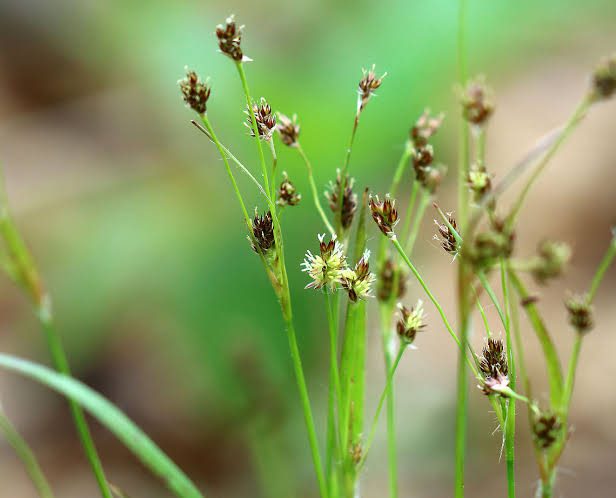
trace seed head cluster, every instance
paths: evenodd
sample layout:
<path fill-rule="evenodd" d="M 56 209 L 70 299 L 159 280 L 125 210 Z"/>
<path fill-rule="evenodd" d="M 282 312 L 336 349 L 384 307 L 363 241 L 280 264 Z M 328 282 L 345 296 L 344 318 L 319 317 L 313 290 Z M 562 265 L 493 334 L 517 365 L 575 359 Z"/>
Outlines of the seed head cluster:
<path fill-rule="evenodd" d="M 286 145 L 290 147 L 297 147 L 300 131 L 300 127 L 297 121 L 297 116 L 295 115 L 291 118 L 278 112 L 278 123 L 276 129 L 279 134 L 281 141 Z"/>
<path fill-rule="evenodd" d="M 325 242 L 325 234 L 318 235 L 319 245 L 319 254 L 315 255 L 308 251 L 302 264 L 302 271 L 308 273 L 312 280 L 305 288 L 321 289 L 327 287 L 334 289 L 341 281 L 343 273 L 347 266 L 346 259 L 342 246 L 337 240 L 335 235 L 327 242 Z"/>
<path fill-rule="evenodd" d="M 206 105 L 211 93 L 211 89 L 207 83 L 200 80 L 195 71 L 187 70 L 186 76 L 178 81 L 183 98 L 187 106 L 199 114 L 204 114 L 206 111 Z"/>
<path fill-rule="evenodd" d="M 272 111 L 271 107 L 262 96 L 259 103 L 253 103 L 252 108 L 256 122 L 259 138 L 263 140 L 270 140 L 276 127 L 276 117 Z M 254 137 L 255 135 L 252 123 L 252 119 L 251 110 L 248 108 L 245 112 L 247 119 L 245 125 L 249 129 L 250 135 Z"/>
<path fill-rule="evenodd" d="M 354 179 L 347 175 L 345 179 L 345 184 L 344 193 L 342 201 L 342 214 L 341 218 L 342 222 L 342 226 L 345 230 L 349 228 L 353 222 L 354 216 L 357 210 L 357 195 L 353 192 Z M 330 190 L 325 193 L 327 199 L 331 210 L 336 213 L 340 210 L 340 192 L 342 188 L 342 180 L 341 171 L 338 169 L 335 183 L 330 182 Z"/>
<path fill-rule="evenodd" d="M 469 82 L 467 86 L 464 90 L 461 97 L 461 101 L 463 112 L 463 117 L 469 122 L 474 125 L 481 126 L 485 124 L 492 114 L 494 110 L 494 104 L 492 96 L 492 90 L 487 86 L 484 77 L 479 77 Z"/>
<path fill-rule="evenodd" d="M 347 291 L 349 298 L 352 302 L 356 302 L 360 299 L 364 300 L 369 297 L 372 297 L 371 289 L 376 277 L 370 270 L 369 263 L 370 251 L 366 249 L 363 255 L 353 269 L 349 268 L 345 269 L 342 273 L 341 284 L 343 288 Z"/>
<path fill-rule="evenodd" d="M 434 151 L 433 146 L 429 143 L 429 139 L 436 134 L 440 127 L 444 118 L 444 113 L 431 117 L 430 112 L 427 108 L 418 119 L 410 132 L 410 138 L 413 149 L 413 166 L 417 181 L 429 192 L 435 192 L 442 181 L 445 173 L 444 165 L 434 165 Z"/>
<path fill-rule="evenodd" d="M 241 47 L 241 41 L 243 26 L 237 26 L 233 16 L 231 16 L 226 19 L 224 23 L 217 26 L 215 31 L 221 52 L 237 62 L 241 62 L 245 59 Z"/>
<path fill-rule="evenodd" d="M 252 247 L 255 252 L 261 252 L 265 254 L 269 252 L 275 245 L 273 221 L 271 212 L 268 211 L 260 217 L 256 209 L 252 224 L 252 229 L 254 240 L 250 238 Z"/>
<path fill-rule="evenodd" d="M 559 277 L 563 273 L 565 268 L 571 257 L 571 248 L 567 243 L 547 240 L 540 243 L 537 257 L 532 261 L 531 274 L 538 283 L 545 284 L 548 280 Z"/>
<path fill-rule="evenodd" d="M 574 296 L 570 298 L 565 302 L 565 306 L 568 312 L 569 318 L 569 322 L 571 325 L 578 333 L 583 334 L 588 332 L 592 329 L 594 325 L 592 305 L 588 302 L 588 298 L 585 296 Z"/>
<path fill-rule="evenodd" d="M 616 92 L 616 54 L 614 54 L 603 59 L 595 70 L 592 78 L 593 96 L 595 100 L 611 98 Z"/>
<path fill-rule="evenodd" d="M 407 275 L 391 257 L 387 257 L 379 270 L 378 275 L 377 297 L 380 302 L 389 302 L 392 298 L 399 299 L 403 297 L 406 291 L 406 285 Z"/>
<path fill-rule="evenodd" d="M 458 243 L 453 232 L 448 225 L 439 223 L 439 221 L 435 219 L 434 221 L 438 229 L 438 233 L 434 235 L 434 239 L 440 242 L 442 247 L 446 252 L 455 256 L 459 251 Z M 457 231 L 457 223 L 451 212 L 447 214 L 447 219 L 452 228 Z"/>
<path fill-rule="evenodd" d="M 298 204 L 301 200 L 302 196 L 298 193 L 296 188 L 294 184 L 290 181 L 286 172 L 283 172 L 283 180 L 278 190 L 277 195 L 277 204 L 283 206 L 294 206 Z"/>
<path fill-rule="evenodd" d="M 533 422 L 532 428 L 534 441 L 537 446 L 542 449 L 545 450 L 549 448 L 556 442 L 560 435 L 563 427 L 560 418 L 555 413 L 549 412 L 543 412 L 536 416 Z"/>
<path fill-rule="evenodd" d="M 410 309 L 401 304 L 398 305 L 401 316 L 396 325 L 397 334 L 404 345 L 409 345 L 413 343 L 418 332 L 425 328 L 423 304 L 421 300 L 418 300 L 415 306 L 410 308 Z"/>
<path fill-rule="evenodd" d="M 374 95 L 374 91 L 378 89 L 381 86 L 383 78 L 388 74 L 384 73 L 381 77 L 377 77 L 375 71 L 375 65 L 373 65 L 370 70 L 363 69 L 363 75 L 359 83 L 358 95 L 357 114 L 361 113 L 366 106 L 370 99 Z"/>
<path fill-rule="evenodd" d="M 502 340 L 489 338 L 483 349 L 479 366 L 480 370 L 484 377 L 483 385 L 480 387 L 486 395 L 494 394 L 498 394 L 501 389 L 509 385 L 507 357 Z"/>
<path fill-rule="evenodd" d="M 391 238 L 395 236 L 394 229 L 398 222 L 398 213 L 395 204 L 396 201 L 390 198 L 389 194 L 386 194 L 385 199 L 381 202 L 378 196 L 372 197 L 371 195 L 369 205 L 373 219 L 382 233 Z"/>

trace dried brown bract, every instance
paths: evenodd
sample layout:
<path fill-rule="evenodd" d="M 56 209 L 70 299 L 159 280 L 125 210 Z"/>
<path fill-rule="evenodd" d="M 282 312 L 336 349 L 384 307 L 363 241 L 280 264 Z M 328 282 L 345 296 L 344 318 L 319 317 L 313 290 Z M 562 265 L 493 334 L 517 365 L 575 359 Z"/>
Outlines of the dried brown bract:
<path fill-rule="evenodd" d="M 260 139 L 265 140 L 270 140 L 276 127 L 276 117 L 273 113 L 271 107 L 267 102 L 265 98 L 262 97 L 259 103 L 253 103 L 252 107 L 252 111 L 254 114 Z M 247 121 L 245 124 L 248 128 L 251 136 L 255 136 L 254 130 L 252 124 L 252 118 L 250 109 L 246 109 L 245 113 L 247 116 Z"/>
<path fill-rule="evenodd" d="M 297 116 L 295 115 L 291 118 L 281 113 L 278 113 L 278 123 L 276 129 L 278 131 L 281 141 L 286 145 L 290 147 L 296 147 L 298 143 L 300 128 L 299 124 L 297 122 Z"/>
<path fill-rule="evenodd" d="M 204 114 L 206 111 L 206 104 L 210 96 L 211 90 L 207 82 L 202 82 L 194 71 L 187 69 L 186 77 L 178 81 L 183 98 L 187 106 L 199 114 Z"/>
<path fill-rule="evenodd" d="M 389 237 L 394 237 L 394 229 L 399 220 L 397 210 L 395 206 L 395 200 L 391 200 L 389 194 L 386 194 L 385 199 L 381 202 L 378 196 L 373 197 L 371 195 L 369 204 L 372 216 L 375 222 L 382 233 Z"/>
<path fill-rule="evenodd" d="M 484 77 L 479 77 L 469 82 L 467 86 L 462 93 L 461 101 L 463 112 L 463 116 L 466 120 L 475 125 L 483 125 L 487 121 L 494 111 L 494 105 L 491 91 L 486 84 Z"/>
<path fill-rule="evenodd" d="M 233 16 L 229 16 L 225 21 L 225 23 L 218 25 L 215 32 L 218 39 L 220 51 L 238 63 L 245 60 L 241 47 L 241 41 L 243 26 L 237 26 Z"/>
<path fill-rule="evenodd" d="M 357 210 L 357 196 L 353 191 L 354 179 L 346 175 L 344 193 L 342 201 L 342 214 L 341 218 L 342 226 L 345 230 L 351 226 L 355 213 Z M 340 194 L 342 179 L 340 170 L 338 169 L 335 183 L 330 182 L 330 190 L 325 194 L 331 210 L 336 213 L 340 210 Z"/>
<path fill-rule="evenodd" d="M 292 182 L 290 181 L 286 172 L 283 172 L 283 180 L 278 190 L 277 195 L 277 204 L 283 206 L 294 206 L 298 204 L 301 200 L 301 194 L 298 193 L 296 188 Z"/>
<path fill-rule="evenodd" d="M 252 247 L 255 252 L 259 252 L 266 253 L 273 248 L 275 244 L 273 220 L 271 212 L 267 211 L 263 216 L 260 216 L 255 208 L 255 215 L 252 221 L 252 229 L 254 238 L 251 242 Z"/>

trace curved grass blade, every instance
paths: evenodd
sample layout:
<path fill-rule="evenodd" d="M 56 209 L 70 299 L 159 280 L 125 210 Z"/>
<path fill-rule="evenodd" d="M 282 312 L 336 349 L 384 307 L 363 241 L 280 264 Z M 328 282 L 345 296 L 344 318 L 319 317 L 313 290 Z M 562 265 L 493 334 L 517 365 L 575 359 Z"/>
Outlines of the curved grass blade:
<path fill-rule="evenodd" d="M 189 478 L 160 449 L 157 445 L 120 410 L 99 394 L 80 382 L 72 378 L 53 371 L 48 368 L 20 358 L 5 354 L 0 354 L 0 368 L 14 372 L 38 382 L 54 390 L 75 401 L 105 426 L 121 440 L 127 448 L 131 450 L 152 473 L 160 477 L 178 498 L 205 498 Z"/>

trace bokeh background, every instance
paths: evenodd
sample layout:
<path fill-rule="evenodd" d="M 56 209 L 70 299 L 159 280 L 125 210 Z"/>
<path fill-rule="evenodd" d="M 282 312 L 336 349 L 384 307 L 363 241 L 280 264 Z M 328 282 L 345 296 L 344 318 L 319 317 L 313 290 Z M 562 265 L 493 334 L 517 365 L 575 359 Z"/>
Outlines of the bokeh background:
<path fill-rule="evenodd" d="M 210 143 L 189 124 L 192 115 L 182 104 L 176 83 L 186 64 L 213 79 L 209 113 L 224 142 L 255 169 L 254 145 L 244 129 L 241 89 L 231 62 L 217 52 L 213 28 L 233 11 L 245 25 L 244 51 L 255 60 L 247 68 L 254 96 L 266 96 L 276 110 L 300 115 L 303 146 L 313 161 L 319 186 L 325 187 L 342 161 L 351 126 L 360 69 L 373 64 L 390 74 L 363 117 L 351 165 L 359 186 L 382 192 L 387 187 L 410 125 L 425 106 L 447 112 L 445 125 L 435 144 L 440 161 L 456 165 L 456 2 L 452 0 L 384 1 L 151 1 L 3 0 L 0 4 L 0 152 L 13 211 L 53 296 L 58 324 L 76 374 L 118 404 L 213 497 L 313 497 L 316 493 L 287 347 L 276 301 L 244 234 L 240 215 L 221 163 Z M 567 119 L 587 87 L 590 72 L 600 57 L 616 49 L 616 5 L 613 0 L 559 1 L 469 0 L 470 72 L 485 74 L 496 91 L 497 109 L 488 132 L 488 166 L 499 178 L 543 134 Z M 538 242 L 547 237 L 568 241 L 575 249 L 569 273 L 558 282 L 539 290 L 545 315 L 565 359 L 573 339 L 561 303 L 567 291 L 584 290 L 610 237 L 609 227 L 616 221 L 616 101 L 595 106 L 536 186 L 521 217 L 516 255 L 531 256 Z M 421 498 L 450 496 L 452 487 L 456 351 L 433 310 L 429 309 L 429 332 L 421 336 L 419 351 L 405 357 L 397 381 L 401 496 Z M 560 496 L 611 496 L 616 483 L 615 376 L 616 277 L 612 271 L 596 299 L 597 326 L 584 344 L 571 421 L 576 428 L 562 464 Z M 0 400 L 33 447 L 60 498 L 84 498 L 98 495 L 72 428 L 65 400 L 32 383 L 4 374 L 0 375 Z M 306 281 L 298 266 L 321 226 L 312 208 L 302 162 L 292 150 L 279 150 L 281 164 L 305 195 L 305 203 L 285 214 L 289 263 L 301 348 L 320 429 L 324 427 L 327 345 L 324 310 L 318 294 L 301 290 Z M 494 419 L 482 394 L 472 388 L 467 491 L 469 497 L 505 496 L 505 471 Z M 19 291 L 4 278 L 0 283 L 0 350 L 49 363 L 35 319 Z M 110 434 L 94 423 L 94 433 L 111 480 L 134 498 L 170 496 Z M 452 263 L 432 239 L 434 228 L 428 215 L 420 233 L 415 260 L 454 317 Z M 36 496 L 13 453 L 0 441 L 0 498 L 28 498 Z M 362 482 L 366 497 L 385 495 L 387 470 L 382 431 Z M 536 474 L 522 415 L 518 440 L 519 497 L 533 496 Z M 371 317 L 368 397 L 370 414 L 384 383 L 375 313 Z M 545 399 L 545 375 L 537 344 L 523 316 L 524 336 L 537 392 Z M 443 208 L 455 207 L 454 175 L 450 177 L 438 195 Z M 240 184 L 253 206 L 260 200 L 243 177 Z M 422 296 L 417 284 L 410 283 L 409 300 Z"/>

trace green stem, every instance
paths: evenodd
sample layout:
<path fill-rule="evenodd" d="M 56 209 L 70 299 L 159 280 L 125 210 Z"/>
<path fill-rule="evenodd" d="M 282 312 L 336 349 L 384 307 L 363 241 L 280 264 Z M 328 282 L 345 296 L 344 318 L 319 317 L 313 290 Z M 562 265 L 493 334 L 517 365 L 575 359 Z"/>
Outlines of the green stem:
<path fill-rule="evenodd" d="M 493 289 L 490 284 L 484 272 L 478 272 L 477 276 L 484 289 L 485 290 L 496 309 L 502 324 L 506 329 L 507 325 L 507 319 Z"/>
<path fill-rule="evenodd" d="M 592 280 L 587 297 L 589 304 L 593 301 L 597 291 L 603 279 L 606 272 L 616 256 L 616 228 L 614 228 L 614 232 L 612 240 Z"/>
<path fill-rule="evenodd" d="M 266 162 L 261 142 L 260 136 L 256 119 L 253 108 L 253 104 L 242 62 L 236 62 L 236 67 L 238 71 L 245 97 L 250 118 L 255 141 L 257 145 L 258 153 L 262 171 L 264 185 L 266 192 L 270 193 L 270 188 Z"/>
<path fill-rule="evenodd" d="M 297 384 L 303 410 L 303 413 L 311 450 L 314 467 L 318 483 L 321 498 L 329 498 L 328 489 L 324 475 L 313 416 L 300 354 L 297 342 L 296 334 L 292 319 L 285 319 L 289 346 Z"/>
<path fill-rule="evenodd" d="M 32 450 L 28 444 L 6 416 L 0 406 L 0 432 L 5 438 L 23 464 L 26 471 L 41 498 L 54 498 L 52 490 Z"/>
<path fill-rule="evenodd" d="M 393 199 L 396 194 L 403 175 L 404 171 L 409 163 L 409 160 L 413 154 L 413 147 L 411 142 L 407 141 L 403 152 L 400 158 L 394 174 L 391 186 L 389 192 Z"/>
<path fill-rule="evenodd" d="M 413 218 L 415 201 L 416 201 L 417 194 L 420 188 L 420 183 L 416 180 L 414 180 L 412 186 L 408 204 L 407 209 L 406 215 L 403 227 L 401 231 L 402 237 L 404 239 L 408 239 L 408 235 L 410 235 L 411 226 L 411 222 Z"/>
<path fill-rule="evenodd" d="M 548 164 L 552 158 L 575 129 L 588 109 L 592 101 L 590 94 L 584 98 L 566 123 L 564 129 L 536 167 L 514 203 L 513 207 L 507 217 L 507 224 L 512 227 L 516 219 L 532 186 Z"/>
<path fill-rule="evenodd" d="M 328 477 L 329 487 L 329 496 L 334 498 L 337 494 L 337 488 L 338 482 L 336 465 L 340 457 L 339 452 L 341 446 L 336 424 L 336 414 L 341 398 L 341 389 L 337 355 L 338 345 L 338 319 L 337 315 L 338 307 L 338 297 L 335 293 L 332 297 L 326 290 L 324 293 L 329 328 L 330 346 L 330 360 L 329 383 L 328 408 L 328 443 L 326 461 L 326 473 Z"/>
<path fill-rule="evenodd" d="M 276 171 L 278 160 L 275 148 L 274 139 L 268 140 L 272 157 L 272 167 L 271 184 L 271 188 L 270 197 L 275 203 L 276 197 Z"/>
<path fill-rule="evenodd" d="M 573 390 L 576 372 L 583 340 L 583 334 L 576 333 L 569 363 L 561 407 L 562 413 L 566 415 L 570 404 Z M 563 424 L 566 426 L 566 417 Z"/>
<path fill-rule="evenodd" d="M 308 172 L 308 178 L 315 206 L 323 222 L 332 236 L 336 233 L 336 232 L 329 220 L 321 204 L 320 199 L 314 178 L 313 171 L 311 164 L 308 158 L 298 141 L 297 147 L 296 147 L 300 155 L 304 161 Z"/>
<path fill-rule="evenodd" d="M 430 193 L 421 188 L 419 204 L 417 209 L 411 231 L 408 238 L 406 245 L 406 251 L 411 255 L 417 238 L 417 237 L 422 220 L 430 200 Z"/>
<path fill-rule="evenodd" d="M 556 407 L 560 405 L 562 397 L 563 376 L 559 357 L 553 342 L 545 325 L 534 303 L 530 303 L 524 307 L 529 319 L 542 348 L 544 356 L 546 360 L 546 365 L 550 387 L 550 397 L 552 406 Z M 530 297 L 524 285 L 517 275 L 515 271 L 509 268 L 509 279 L 520 299 L 525 300 Z"/>
<path fill-rule="evenodd" d="M 368 438 L 367 438 L 362 458 L 359 467 L 361 469 L 366 459 L 375 436 L 379 418 L 383 407 L 384 402 L 392 386 L 395 373 L 405 351 L 407 347 L 405 344 L 401 344 L 391 369 L 389 371 L 384 389 L 380 397 L 372 423 Z"/>
<path fill-rule="evenodd" d="M 341 177 L 338 207 L 336 221 L 336 225 L 338 228 L 338 236 L 342 241 L 342 212 L 344 193 L 347 185 L 347 181 L 346 177 L 349 169 L 351 154 L 358 127 L 360 114 L 358 112 L 355 116 L 351 135 L 346 152 L 344 164 L 341 173 Z"/>
<path fill-rule="evenodd" d="M 475 366 L 465 353 L 466 346 L 466 342 L 464 348 L 461 341 L 453 330 L 448 320 L 442 307 L 436 298 L 432 293 L 418 271 L 410 260 L 394 234 L 390 240 L 417 280 L 430 300 L 436 308 L 448 332 L 458 346 L 459 350 L 463 352 L 465 359 L 475 376 L 477 376 L 477 370 Z"/>
<path fill-rule="evenodd" d="M 507 468 L 508 498 L 515 498 L 515 445 L 516 413 L 515 398 L 512 398 L 508 401 L 505 425 L 505 443 Z M 504 312 L 505 312 L 505 327 L 509 373 L 508 373 L 510 384 L 512 390 L 516 390 L 516 372 L 515 357 L 511 329 L 511 321 L 509 291 L 509 285 L 507 277 L 507 264 L 505 260 L 501 260 L 500 265 Z"/>
<path fill-rule="evenodd" d="M 386 419 L 387 421 L 387 438 L 390 498 L 397 498 L 398 494 L 397 461 L 397 451 L 395 421 L 395 391 L 393 382 L 387 393 Z M 389 303 L 381 303 L 380 307 L 382 339 L 382 347 L 384 355 L 385 373 L 387 377 L 392 368 L 394 360 L 393 344 L 395 333 L 391 326 L 391 318 L 393 311 L 393 306 Z"/>

